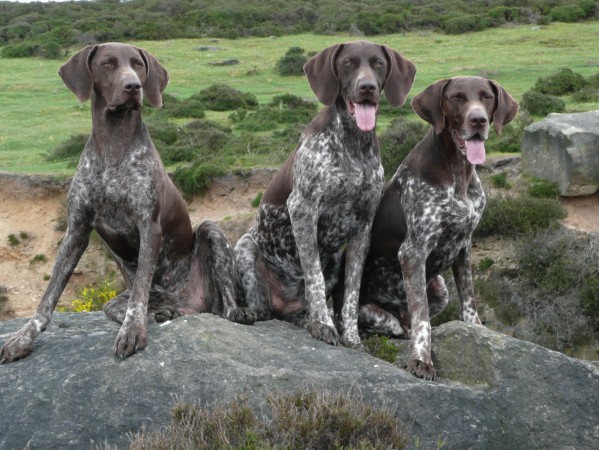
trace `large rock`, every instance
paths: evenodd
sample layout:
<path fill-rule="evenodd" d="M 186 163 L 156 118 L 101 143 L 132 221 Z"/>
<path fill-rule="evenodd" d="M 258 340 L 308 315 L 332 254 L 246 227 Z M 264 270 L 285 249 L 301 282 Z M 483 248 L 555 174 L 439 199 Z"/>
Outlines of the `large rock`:
<path fill-rule="evenodd" d="M 434 361 L 438 368 L 439 380 L 432 383 L 418 380 L 399 367 L 355 350 L 329 346 L 311 338 L 307 331 L 279 321 L 262 322 L 251 326 L 238 325 L 209 314 L 182 317 L 163 326 L 150 326 L 148 349 L 123 361 L 112 356 L 111 349 L 118 328 L 100 313 L 76 314 L 57 314 L 47 331 L 39 337 L 32 354 L 24 360 L 0 366 L 0 449 L 48 449 L 89 448 L 106 442 L 119 448 L 127 447 L 129 433 L 136 433 L 142 426 L 154 430 L 167 423 L 175 398 L 210 404 L 231 399 L 245 390 L 253 406 L 264 405 L 265 392 L 273 390 L 287 392 L 306 385 L 331 391 L 346 391 L 351 387 L 359 387 L 366 401 L 377 404 L 386 400 L 396 406 L 399 416 L 411 423 L 412 448 L 433 449 L 444 443 L 443 449 L 595 449 L 599 438 L 599 369 L 594 365 L 483 328 L 453 321 L 434 330 Z M 0 342 L 24 323 L 23 319 L 0 323 Z"/>
<path fill-rule="evenodd" d="M 525 171 L 530 175 L 558 183 L 561 195 L 568 196 L 587 195 L 596 192 L 599 188 L 599 111 L 592 111 L 583 113 L 567 114 L 551 114 L 542 121 L 534 123 L 526 127 L 522 147 L 522 160 Z"/>

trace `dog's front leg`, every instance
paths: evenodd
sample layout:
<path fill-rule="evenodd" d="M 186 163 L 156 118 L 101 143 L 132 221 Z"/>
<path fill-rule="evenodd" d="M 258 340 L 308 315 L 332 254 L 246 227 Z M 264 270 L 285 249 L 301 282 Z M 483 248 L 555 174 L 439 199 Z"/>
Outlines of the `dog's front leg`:
<path fill-rule="evenodd" d="M 435 376 L 435 370 L 433 366 L 431 355 L 431 330 L 428 303 L 426 289 L 426 277 L 425 268 L 426 256 L 423 245 L 419 245 L 407 239 L 400 247 L 399 254 L 399 259 L 402 269 L 404 284 L 409 310 L 411 314 L 411 353 L 408 363 L 408 370 L 417 377 L 432 381 Z"/>
<path fill-rule="evenodd" d="M 356 235 L 353 238 L 348 244 L 346 251 L 344 289 L 344 296 L 342 312 L 342 320 L 341 339 L 344 346 L 349 347 L 358 348 L 362 346 L 358 331 L 358 308 L 360 289 L 363 270 L 365 261 L 370 245 L 371 224 Z"/>
<path fill-rule="evenodd" d="M 308 303 L 310 316 L 307 327 L 313 337 L 333 345 L 338 345 L 338 334 L 328 313 L 326 302 L 326 295 L 325 282 L 320 259 L 317 238 L 317 226 L 319 213 L 316 207 L 307 205 L 312 205 L 316 203 L 305 200 L 298 192 L 300 190 L 294 190 L 287 200 L 287 204 L 294 236 L 305 281 L 305 295 Z"/>
<path fill-rule="evenodd" d="M 75 228 L 71 222 L 61 243 L 50 280 L 36 311 L 29 322 L 8 339 L 0 351 L 0 362 L 9 362 L 26 357 L 32 351 L 34 342 L 39 333 L 45 330 L 51 319 L 54 310 L 66 285 L 86 248 L 88 244 L 91 228 L 81 223 Z"/>
<path fill-rule="evenodd" d="M 452 269 L 460 301 L 461 311 L 461 319 L 467 323 L 482 324 L 478 316 L 475 302 L 472 275 L 471 266 L 471 245 L 469 241 L 468 243 L 458 254 L 452 265 Z"/>
<path fill-rule="evenodd" d="M 140 227 L 140 244 L 137 269 L 133 283 L 127 311 L 125 318 L 117 336 L 113 349 L 116 355 L 124 359 L 136 352 L 145 348 L 147 344 L 147 334 L 146 330 L 147 320 L 147 313 L 149 294 L 162 242 L 162 234 L 160 225 L 156 220 L 146 227 Z"/>

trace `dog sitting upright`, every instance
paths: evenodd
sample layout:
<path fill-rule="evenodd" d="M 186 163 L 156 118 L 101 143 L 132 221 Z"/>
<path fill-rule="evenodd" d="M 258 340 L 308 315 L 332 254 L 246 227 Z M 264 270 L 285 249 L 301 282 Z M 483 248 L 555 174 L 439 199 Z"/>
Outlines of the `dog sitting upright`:
<path fill-rule="evenodd" d="M 339 336 L 328 313 L 326 299 L 337 279 L 341 252 L 347 244 L 347 263 L 344 268 L 347 284 L 341 341 L 346 346 L 360 346 L 357 323 L 357 305 L 362 269 L 369 244 L 372 221 L 382 193 L 384 180 L 375 128 L 379 97 L 383 88 L 390 104 L 397 107 L 403 104 L 412 85 L 416 69 L 412 63 L 397 52 L 385 46 L 363 41 L 357 41 L 328 47 L 308 61 L 304 68 L 311 88 L 325 107 L 304 131 L 298 146 L 275 176 L 264 194 L 258 211 L 257 226 L 239 240 L 235 249 L 243 293 L 248 306 L 257 312 L 258 320 L 275 317 L 302 323 L 307 318 L 307 326 L 313 337 L 331 344 L 339 343 Z"/>
<path fill-rule="evenodd" d="M 435 373 L 430 353 L 431 337 L 430 317 L 440 313 L 448 301 L 448 293 L 441 275 L 448 267 L 452 268 L 460 300 L 462 321 L 480 323 L 475 304 L 471 270 L 471 237 L 485 207 L 485 197 L 475 166 L 485 161 L 485 144 L 491 121 L 498 132 L 517 115 L 519 106 L 498 83 L 479 77 L 457 77 L 436 82 L 413 98 L 412 107 L 418 115 L 432 125 L 427 135 L 415 147 L 401 164 L 386 188 L 373 224 L 371 244 L 364 271 L 360 296 L 359 327 L 363 334 L 375 333 L 397 337 L 406 337 L 411 329 L 412 350 L 407 369 L 418 377 L 433 380 Z M 342 294 L 339 290 L 334 293 L 335 317 L 339 316 L 343 303 Z"/>
<path fill-rule="evenodd" d="M 49 284 L 31 320 L 8 340 L 0 351 L 0 361 L 9 362 L 26 356 L 32 351 L 35 337 L 46 328 L 61 294 L 88 243 L 90 232 L 95 229 L 112 253 L 125 280 L 127 290 L 107 303 L 104 310 L 109 317 L 122 324 L 114 345 L 115 353 L 124 358 L 147 346 L 146 319 L 162 321 L 187 313 L 208 311 L 220 314 L 234 321 L 251 323 L 254 318 L 236 305 L 237 287 L 234 254 L 225 237 L 215 224 L 206 221 L 193 232 L 185 203 L 168 176 L 141 117 L 142 100 L 144 96 L 152 107 L 162 106 L 162 93 L 168 84 L 168 73 L 155 58 L 142 49 L 118 43 L 111 43 L 85 47 L 60 68 L 59 73 L 67 87 L 82 101 L 92 99 L 92 133 L 84 149 L 68 194 L 68 229 L 61 244 Z"/>

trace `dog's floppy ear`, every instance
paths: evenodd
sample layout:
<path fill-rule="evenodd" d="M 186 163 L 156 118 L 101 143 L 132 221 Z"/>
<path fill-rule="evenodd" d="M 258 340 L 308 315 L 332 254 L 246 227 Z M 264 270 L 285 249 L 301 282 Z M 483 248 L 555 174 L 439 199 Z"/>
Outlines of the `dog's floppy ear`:
<path fill-rule="evenodd" d="M 405 103 L 407 96 L 413 84 L 417 68 L 411 61 L 404 57 L 398 52 L 382 44 L 382 48 L 388 61 L 389 68 L 386 80 L 384 86 L 385 95 L 387 99 L 392 106 L 399 107 Z"/>
<path fill-rule="evenodd" d="M 440 134 L 445 125 L 445 114 L 442 105 L 442 100 L 444 91 L 450 80 L 444 79 L 436 82 L 429 86 L 423 91 L 414 97 L 411 103 L 413 109 L 421 118 L 430 123 L 434 127 L 436 134 Z"/>
<path fill-rule="evenodd" d="M 311 88 L 319 101 L 326 106 L 334 105 L 340 89 L 336 71 L 335 62 L 339 51 L 343 48 L 344 44 L 336 44 L 322 51 L 313 57 L 305 64 L 303 69 L 307 76 Z"/>
<path fill-rule="evenodd" d="M 146 65 L 146 78 L 143 84 L 143 91 L 149 103 L 152 107 L 159 108 L 162 106 L 162 94 L 168 85 L 169 77 L 167 70 L 159 63 L 157 59 L 150 54 L 145 50 L 140 48 L 139 51 Z"/>
<path fill-rule="evenodd" d="M 492 121 L 498 134 L 501 134 L 503 126 L 513 120 L 519 111 L 519 105 L 509 93 L 501 86 L 496 82 L 490 79 L 489 81 L 496 96 L 496 106 L 492 117 Z"/>
<path fill-rule="evenodd" d="M 86 102 L 91 96 L 94 83 L 90 65 L 91 60 L 98 47 L 89 45 L 84 48 L 74 55 L 64 64 L 60 68 L 58 72 L 64 83 L 77 97 L 80 102 Z"/>

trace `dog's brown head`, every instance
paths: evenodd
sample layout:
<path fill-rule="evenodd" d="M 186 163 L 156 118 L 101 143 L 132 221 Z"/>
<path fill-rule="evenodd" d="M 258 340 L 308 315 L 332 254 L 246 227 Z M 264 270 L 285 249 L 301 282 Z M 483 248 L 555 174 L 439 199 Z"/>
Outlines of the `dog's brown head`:
<path fill-rule="evenodd" d="M 334 45 L 322 51 L 307 62 L 304 69 L 311 87 L 320 102 L 327 106 L 335 104 L 345 109 L 355 118 L 358 128 L 363 131 L 372 131 L 375 126 L 380 94 L 383 89 L 390 104 L 397 106 L 403 105 L 414 80 L 416 69 L 412 63 L 397 52 L 385 46 L 365 41 L 357 41 L 348 43 Z"/>
<path fill-rule="evenodd" d="M 423 119 L 432 124 L 437 134 L 444 132 L 450 133 L 456 148 L 463 153 L 471 164 L 482 164 L 486 159 L 484 143 L 488 137 L 489 123 L 493 123 L 497 132 L 501 134 L 503 126 L 514 119 L 519 109 L 519 105 L 504 88 L 494 81 L 479 77 L 463 76 L 438 81 L 429 86 L 412 100 L 412 108 Z"/>
<path fill-rule="evenodd" d="M 74 55 L 64 64 L 60 68 L 58 72 L 65 84 L 77 97 L 82 102 L 87 101 L 94 94 L 105 101 L 108 111 L 118 111 L 131 108 L 140 109 L 144 94 L 151 106 L 162 107 L 162 94 L 168 83 L 169 78 L 168 73 L 160 63 L 154 57 L 144 50 L 130 45 L 117 43 L 108 43 L 86 47 Z"/>

